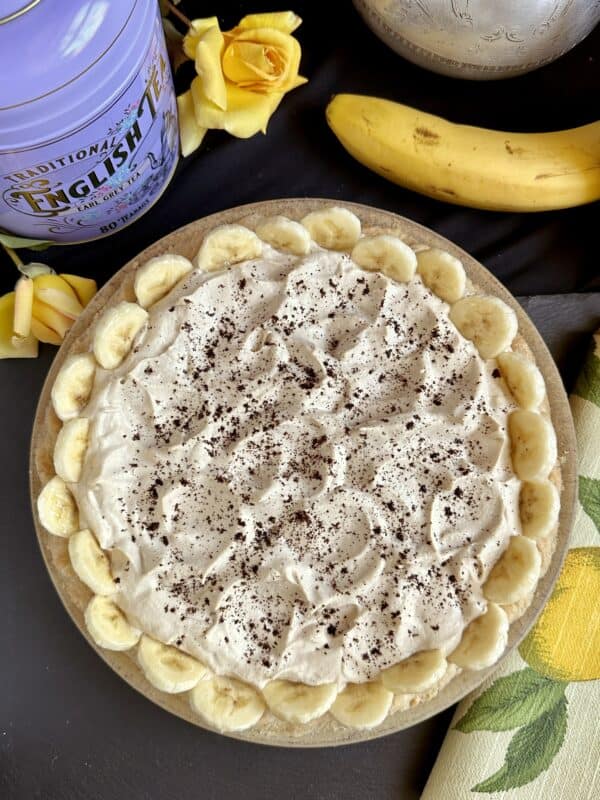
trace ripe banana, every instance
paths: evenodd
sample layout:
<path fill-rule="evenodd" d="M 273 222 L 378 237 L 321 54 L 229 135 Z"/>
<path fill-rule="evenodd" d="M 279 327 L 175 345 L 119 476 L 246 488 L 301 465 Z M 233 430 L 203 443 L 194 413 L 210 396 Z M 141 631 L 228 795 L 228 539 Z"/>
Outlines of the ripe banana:
<path fill-rule="evenodd" d="M 129 352 L 135 338 L 147 321 L 148 313 L 136 303 L 122 301 L 105 312 L 96 325 L 93 343 L 93 352 L 99 364 L 106 369 L 112 369 L 118 367 Z"/>
<path fill-rule="evenodd" d="M 424 284 L 443 300 L 451 304 L 459 300 L 464 294 L 466 286 L 466 276 L 464 268 L 460 260 L 445 251 L 435 248 L 431 248 L 417 253 L 417 270 Z"/>
<path fill-rule="evenodd" d="M 522 355 L 518 353 L 507 351 L 498 355 L 497 360 L 500 371 L 516 403 L 523 409 L 534 410 L 538 408 L 545 396 L 545 387 L 544 380 L 537 366 Z"/>
<path fill-rule="evenodd" d="M 195 263 L 200 270 L 212 271 L 224 268 L 226 266 L 260 256 L 262 251 L 262 242 L 254 232 L 241 225 L 233 224 L 216 227 L 205 237 L 196 257 Z"/>
<path fill-rule="evenodd" d="M 569 130 L 546 133 L 509 133 L 456 124 L 405 105 L 374 97 L 340 93 L 329 103 L 326 113 L 328 124 L 348 152 L 364 165 L 397 184 L 446 202 L 478 208 L 503 211 L 538 211 L 570 207 L 591 202 L 600 198 L 600 121 Z"/>
<path fill-rule="evenodd" d="M 521 486 L 519 498 L 519 513 L 523 535 L 536 540 L 546 537 L 557 525 L 560 511 L 560 499 L 558 491 L 554 485 L 548 480 L 524 481 Z"/>
<path fill-rule="evenodd" d="M 463 668 L 474 670 L 484 669 L 495 663 L 503 653 L 508 639 L 509 622 L 505 611 L 495 603 L 490 602 L 486 612 L 471 622 L 464 631 L 462 638 L 456 649 L 448 656 L 448 660 Z"/>
<path fill-rule="evenodd" d="M 140 267 L 136 272 L 134 287 L 134 291 L 138 302 L 143 308 L 147 308 L 165 296 L 175 285 L 179 280 L 192 270 L 192 264 L 187 258 L 174 254 L 165 254 L 151 259 Z"/>
<path fill-rule="evenodd" d="M 409 282 L 414 276 L 417 265 L 417 258 L 413 250 L 398 237 L 389 235 L 379 235 L 361 239 L 354 247 L 351 254 L 352 260 L 363 269 L 380 271 L 397 282 Z"/>
<path fill-rule="evenodd" d="M 265 704 L 261 696 L 251 687 L 233 678 L 216 676 L 207 680 L 201 680 L 190 692 L 190 702 L 192 709 L 210 725 L 221 731 L 240 731 L 245 730 L 255 725 L 263 715 L 265 708 Z"/>
<path fill-rule="evenodd" d="M 100 547 L 90 530 L 85 529 L 72 534 L 68 541 L 68 552 L 73 569 L 82 582 L 90 588 L 96 595 L 109 596 L 116 591 L 117 586 L 112 577 L 109 559 L 107 555 Z"/>
<path fill-rule="evenodd" d="M 74 483 L 80 480 L 83 463 L 88 442 L 89 426 L 89 420 L 85 418 L 73 418 L 65 423 L 59 432 L 56 440 L 54 452 L 54 463 L 56 474 L 68 483 Z"/>
<path fill-rule="evenodd" d="M 532 592 L 538 581 L 541 569 L 541 556 L 534 541 L 530 538 L 517 535 L 511 538 L 507 548 L 493 567 L 484 586 L 484 594 L 486 598 L 502 605 L 514 603 L 524 598 Z"/>
<path fill-rule="evenodd" d="M 95 595 L 90 601 L 84 613 L 84 617 L 88 631 L 97 645 L 110 650 L 121 651 L 130 649 L 136 645 L 141 635 L 140 631 L 129 624 L 124 614 L 113 601 L 104 596 Z"/>
<path fill-rule="evenodd" d="M 201 680 L 210 674 L 205 665 L 190 656 L 175 648 L 161 643 L 143 634 L 139 643 L 137 654 L 139 662 L 148 681 L 159 690 L 169 693 L 178 693 L 190 690 Z"/>
<path fill-rule="evenodd" d="M 44 487 L 37 498 L 37 509 L 40 522 L 49 533 L 66 538 L 79 529 L 79 512 L 75 501 L 70 491 L 60 476 L 54 476 Z"/>
<path fill-rule="evenodd" d="M 520 480 L 531 481 L 546 478 L 552 469 L 557 459 L 557 446 L 555 432 L 550 422 L 540 414 L 529 410 L 519 409 L 511 413 L 508 419 L 508 428 L 511 444 L 511 455 L 514 472 Z"/>
<path fill-rule="evenodd" d="M 390 709 L 394 695 L 379 682 L 359 684 L 349 683 L 338 695 L 330 710 L 333 717 L 344 726 L 362 730 L 370 729 L 380 724 L 386 717 Z"/>
<path fill-rule="evenodd" d="M 461 299 L 452 305 L 449 314 L 450 319 L 465 338 L 471 340 L 483 358 L 493 358 L 510 346 L 518 331 L 518 324 L 515 312 L 500 299 L 489 296 L 470 295 Z"/>
<path fill-rule="evenodd" d="M 381 678 L 384 686 L 394 693 L 418 693 L 426 691 L 431 688 L 441 680 L 447 668 L 447 662 L 441 650 L 436 649 L 418 652 L 395 665 L 383 671 Z"/>
<path fill-rule="evenodd" d="M 306 228 L 299 223 L 282 216 L 274 216 L 261 221 L 256 228 L 256 232 L 259 237 L 276 249 L 299 256 L 307 254 L 311 246 L 311 238 Z"/>
<path fill-rule="evenodd" d="M 273 680 L 263 688 L 263 695 L 270 709 L 275 715 L 288 722 L 304 724 L 323 715 L 329 710 L 337 695 L 336 685 L 331 683 L 313 686 L 282 680 Z"/>
<path fill-rule="evenodd" d="M 313 240 L 317 242 L 322 248 L 337 250 L 350 250 L 357 242 L 361 233 L 361 224 L 359 218 L 347 209 L 336 206 L 309 213 L 301 221 L 302 225 L 307 229 Z"/>
<path fill-rule="evenodd" d="M 76 417 L 87 403 L 92 389 L 95 375 L 96 363 L 92 353 L 82 353 L 70 356 L 66 359 L 54 382 L 51 392 L 51 401 L 56 414 L 63 421 Z"/>

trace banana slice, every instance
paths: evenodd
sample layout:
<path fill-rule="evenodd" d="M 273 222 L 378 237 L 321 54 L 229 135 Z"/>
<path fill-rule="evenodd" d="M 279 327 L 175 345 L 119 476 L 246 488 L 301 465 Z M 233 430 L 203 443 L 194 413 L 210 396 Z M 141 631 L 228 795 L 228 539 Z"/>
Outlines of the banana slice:
<path fill-rule="evenodd" d="M 55 476 L 45 485 L 37 499 L 37 509 L 40 522 L 49 533 L 66 538 L 79 529 L 79 515 L 77 506 L 72 494 L 61 477 Z"/>
<path fill-rule="evenodd" d="M 398 237 L 390 235 L 380 235 L 361 239 L 352 250 L 351 257 L 356 264 L 365 270 L 377 270 L 399 282 L 407 282 L 413 278 L 417 267 L 417 257 L 413 250 Z"/>
<path fill-rule="evenodd" d="M 115 651 L 122 651 L 130 649 L 136 645 L 141 635 L 139 630 L 130 625 L 123 613 L 112 600 L 106 597 L 96 595 L 90 600 L 84 614 L 86 625 L 90 634 L 97 645 L 104 648 Z"/>
<path fill-rule="evenodd" d="M 436 248 L 420 251 L 417 255 L 417 270 L 426 286 L 443 300 L 451 304 L 456 302 L 464 295 L 466 284 L 466 277 L 464 268 L 461 261 L 447 252 Z"/>
<path fill-rule="evenodd" d="M 67 358 L 57 376 L 51 391 L 51 401 L 56 414 L 63 422 L 77 416 L 87 403 L 93 386 L 96 364 L 94 357 L 91 353 L 81 353 Z"/>
<path fill-rule="evenodd" d="M 148 681 L 159 690 L 172 694 L 190 690 L 201 680 L 210 674 L 205 665 L 188 655 L 173 647 L 164 644 L 153 639 L 146 635 L 142 635 L 138 648 L 138 660 Z"/>
<path fill-rule="evenodd" d="M 497 360 L 500 371 L 516 403 L 523 409 L 534 410 L 538 408 L 545 396 L 545 387 L 544 380 L 537 366 L 522 355 L 518 353 L 508 351 L 498 354 Z"/>
<path fill-rule="evenodd" d="M 87 448 L 89 429 L 89 420 L 85 418 L 76 418 L 66 421 L 58 434 L 55 445 L 54 454 L 54 463 L 56 474 L 66 482 L 76 482 L 80 479 L 85 453 Z"/>
<path fill-rule="evenodd" d="M 449 314 L 450 319 L 465 338 L 472 341 L 483 358 L 493 358 L 509 347 L 517 333 L 518 325 L 515 312 L 501 300 L 494 297 L 473 295 L 462 298 L 452 305 Z"/>
<path fill-rule="evenodd" d="M 108 596 L 114 593 L 116 589 L 111 573 L 109 560 L 105 552 L 101 549 L 91 531 L 84 529 L 73 534 L 69 537 L 68 546 L 69 555 L 72 567 L 79 578 L 85 584 L 97 595 Z"/>
<path fill-rule="evenodd" d="M 526 481 L 521 484 L 519 499 L 519 510 L 521 525 L 523 535 L 535 540 L 545 538 L 557 526 L 560 509 L 560 499 L 558 490 L 550 480 L 539 480 L 537 481 Z"/>
<path fill-rule="evenodd" d="M 98 323 L 94 334 L 93 351 L 99 364 L 106 369 L 113 369 L 120 365 L 129 351 L 136 336 L 146 322 L 148 313 L 136 303 L 124 301 L 105 312 Z"/>
<path fill-rule="evenodd" d="M 436 685 L 442 679 L 447 667 L 447 662 L 441 650 L 436 649 L 418 652 L 388 669 L 383 671 L 381 677 L 383 685 L 393 693 L 418 693 L 426 691 Z"/>
<path fill-rule="evenodd" d="M 214 271 L 232 264 L 259 257 L 262 252 L 262 242 L 254 232 L 239 224 L 218 226 L 206 236 L 198 252 L 195 262 L 198 268 L 207 271 Z"/>
<path fill-rule="evenodd" d="M 534 590 L 541 572 L 541 555 L 534 541 L 524 536 L 514 535 L 510 540 L 507 548 L 492 569 L 483 588 L 484 595 L 487 599 L 502 605 L 506 605 L 517 602 L 526 597 Z"/>
<path fill-rule="evenodd" d="M 514 473 L 522 480 L 531 481 L 547 477 L 557 460 L 557 448 L 555 432 L 548 420 L 537 412 L 519 409 L 511 413 L 508 419 L 508 429 L 511 442 L 511 454 Z"/>
<path fill-rule="evenodd" d="M 331 707 L 330 712 L 337 721 L 348 727 L 364 730 L 372 728 L 380 724 L 387 717 L 394 695 L 379 682 L 372 683 L 354 684 L 350 683 L 339 694 Z"/>
<path fill-rule="evenodd" d="M 200 681 L 192 690 L 190 694 L 191 707 L 207 724 L 221 731 L 229 732 L 246 730 L 256 724 L 263 715 L 265 708 L 265 704 L 261 696 L 251 687 L 237 680 L 230 678 L 216 676 L 208 680 Z"/>
<path fill-rule="evenodd" d="M 507 643 L 509 624 L 505 610 L 491 601 L 485 613 L 471 622 L 464 631 L 461 641 L 455 650 L 449 655 L 448 660 L 463 668 L 474 670 L 484 669 L 495 663 L 503 653 Z"/>
<path fill-rule="evenodd" d="M 148 308 L 167 294 L 181 278 L 191 271 L 193 267 L 190 261 L 183 256 L 172 254 L 166 254 L 151 259 L 140 267 L 135 274 L 134 291 L 139 304 L 144 308 Z"/>
<path fill-rule="evenodd" d="M 304 724 L 325 714 L 333 703 L 337 695 L 337 686 L 331 683 L 313 686 L 282 680 L 274 680 L 267 684 L 262 691 L 269 708 L 275 715 L 288 722 Z"/>
<path fill-rule="evenodd" d="M 359 218 L 348 210 L 340 207 L 331 207 L 326 209 L 309 213 L 301 221 L 302 225 L 306 228 L 314 241 L 324 248 L 335 250 L 351 250 L 358 240 L 361 233 L 361 224 Z"/>
<path fill-rule="evenodd" d="M 256 226 L 256 234 L 275 249 L 298 256 L 304 255 L 309 252 L 311 244 L 311 237 L 306 228 L 298 222 L 289 219 L 283 216 L 273 216 L 262 221 Z"/>

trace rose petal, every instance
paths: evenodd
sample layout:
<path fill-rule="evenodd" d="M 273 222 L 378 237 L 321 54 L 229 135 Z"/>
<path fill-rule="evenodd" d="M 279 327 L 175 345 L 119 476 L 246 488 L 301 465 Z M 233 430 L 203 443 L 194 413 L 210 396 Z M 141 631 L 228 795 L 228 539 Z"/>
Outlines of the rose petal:
<path fill-rule="evenodd" d="M 265 46 L 261 43 L 241 41 L 234 41 L 227 46 L 223 55 L 222 66 L 226 78 L 235 83 L 254 82 L 258 80 L 275 80 L 279 78 L 285 69 L 285 61 L 283 55 L 274 48 Z"/>
<path fill-rule="evenodd" d="M 261 131 L 266 133 L 266 127 L 270 117 L 283 97 L 283 93 L 260 94 L 243 89 L 229 82 L 226 83 L 227 95 L 227 111 L 219 108 L 207 98 L 203 91 L 202 83 L 197 78 L 192 81 L 191 89 L 196 120 L 197 124 L 202 127 L 223 129 L 240 138 L 247 138 Z"/>
<path fill-rule="evenodd" d="M 181 150 L 183 156 L 185 157 L 192 153 L 201 143 L 206 133 L 206 128 L 198 126 L 195 116 L 191 90 L 177 97 Z"/>
<path fill-rule="evenodd" d="M 301 49 L 297 40 L 293 37 L 277 31 L 263 28 L 242 31 L 235 41 L 238 48 L 245 42 L 254 42 L 262 45 L 271 57 L 277 58 L 280 63 L 278 71 L 280 76 L 275 79 L 259 81 L 255 80 L 238 81 L 240 86 L 262 92 L 279 91 L 287 91 L 295 87 L 299 69 L 301 56 Z M 226 35 L 227 49 L 231 47 L 233 43 L 231 43 Z"/>
<path fill-rule="evenodd" d="M 0 359 L 7 358 L 32 358 L 37 357 L 38 351 L 38 342 L 33 336 L 29 336 L 20 340 L 16 344 L 13 340 L 13 319 L 14 311 L 15 293 L 12 292 L 0 297 Z"/>
<path fill-rule="evenodd" d="M 238 24 L 237 29 L 260 28 L 272 28 L 288 34 L 292 33 L 302 23 L 302 19 L 292 11 L 262 13 L 246 15 Z"/>
<path fill-rule="evenodd" d="M 210 27 L 219 27 L 218 17 L 214 16 L 212 17 L 192 20 L 188 31 L 183 40 L 183 49 L 188 58 L 193 59 L 195 58 L 196 47 L 198 42 L 201 37 Z"/>
<path fill-rule="evenodd" d="M 223 72 L 221 65 L 221 59 L 224 46 L 223 36 L 218 27 L 214 26 L 205 31 L 198 41 L 195 53 L 195 67 L 203 85 L 203 91 L 210 101 L 222 109 L 227 108 L 227 97 Z"/>

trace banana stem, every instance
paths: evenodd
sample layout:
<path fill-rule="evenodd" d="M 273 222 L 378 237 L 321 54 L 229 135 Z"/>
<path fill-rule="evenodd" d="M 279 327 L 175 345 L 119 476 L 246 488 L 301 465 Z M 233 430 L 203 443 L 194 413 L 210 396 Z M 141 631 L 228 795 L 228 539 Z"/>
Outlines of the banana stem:
<path fill-rule="evenodd" d="M 16 252 L 10 247 L 2 243 L 2 246 L 17 268 L 21 272 L 23 272 L 23 268 L 24 264 Z"/>
<path fill-rule="evenodd" d="M 191 21 L 172 3 L 166 0 L 166 5 L 171 13 L 183 22 L 185 23 L 188 28 L 191 26 Z"/>

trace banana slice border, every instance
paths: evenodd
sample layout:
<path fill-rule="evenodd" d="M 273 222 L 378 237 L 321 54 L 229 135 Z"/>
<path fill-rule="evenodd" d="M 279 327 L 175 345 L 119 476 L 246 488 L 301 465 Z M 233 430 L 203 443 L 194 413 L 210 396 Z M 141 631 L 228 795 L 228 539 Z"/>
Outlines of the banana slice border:
<path fill-rule="evenodd" d="M 81 413 L 87 404 L 93 391 L 97 361 L 94 355 L 94 350 L 92 346 L 89 352 L 79 353 L 68 358 L 59 372 L 51 391 L 51 399 L 52 405 L 57 415 L 65 425 L 70 421 L 74 421 Z M 65 410 L 61 408 L 57 398 L 61 380 L 64 380 L 67 375 L 67 369 L 78 359 L 87 366 L 88 378 L 90 384 L 89 391 L 83 393 L 81 397 L 74 403 L 72 408 Z M 425 274 L 426 270 L 419 268 L 418 259 L 419 248 L 415 256 L 415 271 L 408 277 L 405 280 L 410 280 L 415 279 L 420 280 L 426 285 L 433 294 L 449 304 L 449 316 L 451 319 L 451 314 L 452 306 L 458 302 L 474 296 L 468 289 L 465 296 L 466 287 L 462 285 L 462 274 L 458 269 L 459 277 L 458 284 L 453 291 L 447 292 L 446 289 L 436 291 L 435 286 L 440 282 L 438 274 L 433 280 L 430 275 Z M 86 619 L 90 616 L 91 610 L 95 605 L 101 604 L 114 606 L 116 612 L 122 616 L 125 624 L 130 633 L 128 641 L 121 647 L 110 646 L 110 644 L 95 642 L 100 646 L 114 650 L 118 649 L 125 650 L 129 650 L 135 648 L 139 649 L 144 638 L 150 638 L 146 633 L 139 631 L 128 621 L 126 616 L 108 593 L 104 594 L 94 593 L 86 609 Z M 551 422 L 544 409 L 545 385 L 543 385 L 544 392 L 542 392 L 538 378 L 541 378 L 541 374 L 532 358 L 528 355 L 516 354 L 518 358 L 522 358 L 525 363 L 531 366 L 532 371 L 536 370 L 537 388 L 537 393 L 535 402 L 524 402 L 517 404 L 521 410 L 525 410 L 535 414 L 543 418 L 546 422 L 550 430 L 554 433 Z M 522 485 L 539 483 L 552 486 L 552 490 L 551 495 L 554 506 L 552 511 L 553 526 L 547 525 L 543 535 L 535 536 L 532 535 L 525 540 L 535 546 L 537 541 L 548 535 L 550 531 L 550 527 L 556 527 L 558 520 L 558 515 L 560 508 L 560 497 L 559 492 L 555 484 L 547 474 L 540 476 L 535 476 L 529 479 L 522 478 Z M 348 242 L 344 242 L 345 247 L 331 247 L 334 251 L 351 253 L 354 247 L 360 244 L 368 238 L 372 238 L 362 232 L 360 221 L 353 213 L 348 211 L 348 216 L 342 214 L 342 218 L 348 218 L 352 224 L 347 236 Z M 261 221 L 255 227 L 255 232 L 248 228 L 248 232 L 254 235 L 255 240 L 263 241 L 275 249 L 285 252 L 294 257 L 301 258 L 308 254 L 312 249 L 313 243 L 320 247 L 324 247 L 323 243 L 316 242 L 309 235 L 310 246 L 301 243 L 295 248 L 288 249 L 284 247 L 277 248 L 277 244 L 266 236 L 262 240 L 260 236 L 260 229 Z M 381 723 L 389 713 L 393 713 L 394 709 L 393 698 L 393 692 L 386 686 L 386 682 L 381 680 L 367 682 L 364 686 L 370 686 L 370 690 L 375 690 L 375 687 L 380 687 L 380 691 L 390 695 L 389 703 L 383 703 L 388 706 L 384 715 L 373 724 L 352 726 L 358 729 L 369 729 Z M 296 720 L 288 720 L 303 725 L 308 724 L 313 720 L 317 719 L 324 714 L 330 714 L 334 717 L 339 718 L 339 714 L 334 713 L 335 709 L 331 709 L 339 699 L 340 703 L 342 699 L 355 689 L 356 684 L 349 684 L 340 691 L 336 689 L 335 693 L 332 693 L 332 698 L 328 705 L 327 709 L 312 717 L 306 722 L 299 722 Z M 205 680 L 215 680 L 225 682 L 237 680 L 232 676 L 217 676 L 213 674 L 206 668 L 206 675 L 198 679 L 194 687 L 177 690 L 179 692 L 188 692 L 191 698 L 194 691 L 198 689 L 198 683 L 202 683 Z M 310 224 L 314 218 L 310 214 L 305 216 L 302 220 L 289 219 L 286 217 L 278 217 L 277 219 L 283 221 L 289 221 L 294 227 L 297 233 L 300 229 L 310 234 Z M 462 271 L 462 265 L 459 259 L 446 251 L 440 250 L 441 257 L 442 273 L 445 261 L 451 265 L 451 269 L 457 273 L 457 263 Z M 459 646 L 451 654 L 446 657 L 448 661 L 465 669 L 469 669 L 466 663 L 459 664 L 459 659 L 454 660 L 453 655 L 455 651 L 458 654 L 462 641 L 462 637 Z M 488 611 L 494 609 L 493 614 L 500 613 L 504 614 L 501 604 L 490 599 L 488 606 Z M 265 695 L 263 700 L 261 694 L 255 687 L 248 687 L 253 690 L 262 702 L 266 701 L 265 706 L 271 713 L 275 713 L 271 707 Z M 166 297 L 182 280 L 188 276 L 188 271 L 177 279 L 164 294 Z M 502 634 L 501 638 L 505 644 L 510 618 L 507 616 L 507 623 L 501 625 L 502 629 Z M 496 304 L 501 304 L 511 311 L 513 310 L 492 295 L 478 295 L 484 298 L 489 298 Z M 326 212 L 330 209 L 324 209 L 310 213 L 316 215 L 317 220 L 321 220 L 323 216 L 322 212 Z M 385 235 L 391 237 L 395 237 L 404 247 L 408 247 L 399 235 L 386 233 Z M 223 266 L 230 266 L 235 267 L 239 262 L 237 259 L 226 262 Z M 193 269 L 200 269 L 198 255 L 194 260 L 194 264 Z M 389 270 L 385 273 L 393 280 L 403 280 L 405 279 L 396 278 Z M 257 244 L 256 244 L 250 258 L 255 257 L 259 249 Z M 195 659 L 184 651 L 180 650 L 183 656 L 202 663 Z M 215 229 L 220 231 L 229 226 L 221 226 L 210 231 L 207 235 L 210 235 Z M 225 727 L 221 730 L 243 730 L 247 728 L 229 728 Z M 143 312 L 145 310 L 144 305 L 139 302 L 134 305 L 138 305 Z M 489 357 L 496 360 L 501 353 L 500 353 Z M 232 228 L 246 227 L 243 225 L 231 225 Z M 470 339 L 459 331 L 464 339 L 468 341 Z M 273 217 L 268 219 L 263 219 L 261 222 L 272 221 Z M 396 665 L 393 665 L 385 671 L 390 672 Z M 70 536 L 70 533 L 64 534 L 57 534 L 66 537 Z M 512 354 L 512 350 L 506 350 L 507 355 Z M 331 209 L 336 211 L 340 208 L 336 206 Z M 281 714 L 274 714 L 282 718 L 286 718 Z M 146 264 L 142 264 L 138 269 L 141 270 Z M 354 221 L 354 220 L 358 220 L 358 229 Z M 516 403 L 515 393 L 513 392 L 513 399 Z M 261 713 L 256 721 L 262 717 L 262 711 Z M 502 558 L 499 558 L 496 564 L 500 562 Z M 253 727 L 254 723 L 246 727 Z M 78 525 L 75 530 L 80 530 Z M 164 644 L 165 647 L 173 646 Z M 421 687 L 418 692 L 423 692 Z M 505 371 L 500 368 L 502 374 Z M 526 535 L 519 537 L 524 539 Z M 90 632 L 92 638 L 96 638 Z M 500 640 L 498 643 L 498 650 L 500 645 Z M 161 688 L 160 691 L 168 691 Z M 320 240 L 324 241 L 322 235 Z M 76 502 L 74 507 L 78 508 Z M 435 688 L 435 681 L 432 686 Z M 347 209 L 341 208 L 345 212 Z M 482 353 L 482 357 L 487 358 Z M 144 671 L 140 665 L 140 670 Z M 428 685 L 428 689 L 433 688 Z M 441 284 L 445 283 L 442 279 Z M 506 343 L 510 345 L 511 341 Z M 443 663 L 446 664 L 446 658 Z M 507 357 L 506 361 L 510 361 Z M 192 707 L 194 704 L 192 699 Z M 539 578 L 539 573 L 536 582 Z M 465 632 L 469 627 L 468 625 Z"/>

